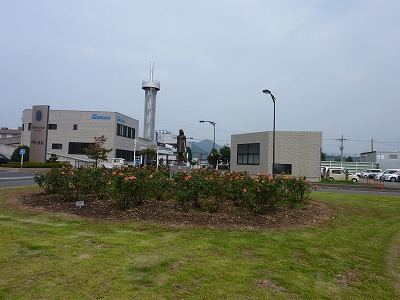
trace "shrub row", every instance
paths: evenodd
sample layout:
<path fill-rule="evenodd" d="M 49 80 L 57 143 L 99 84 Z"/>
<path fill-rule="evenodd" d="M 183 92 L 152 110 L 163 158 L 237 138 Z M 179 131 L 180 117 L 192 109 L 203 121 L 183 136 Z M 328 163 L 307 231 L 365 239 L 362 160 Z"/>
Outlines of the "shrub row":
<path fill-rule="evenodd" d="M 0 164 L 1 167 L 14 168 L 50 168 L 48 169 L 55 168 L 60 168 L 69 166 L 69 164 L 57 162 L 48 163 L 32 162 L 23 162 L 22 167 L 20 162 L 10 162 L 6 163 Z"/>
<path fill-rule="evenodd" d="M 213 169 L 197 169 L 190 172 L 179 171 L 170 176 L 169 170 L 163 168 L 159 169 L 146 167 L 137 167 L 114 170 L 103 168 L 78 168 L 64 167 L 60 169 L 55 168 L 45 173 L 36 174 L 35 179 L 39 186 L 43 188 L 47 194 L 55 194 L 66 201 L 112 198 L 116 200 L 119 207 L 125 209 L 137 206 L 149 199 L 155 199 L 160 201 L 170 199 L 175 201 L 176 205 L 186 212 L 192 209 L 206 210 L 212 212 L 218 211 L 222 204 L 229 201 L 236 206 L 250 209 L 257 213 L 263 213 L 284 204 L 295 205 L 303 202 L 309 195 L 314 186 L 304 178 L 298 178 L 282 175 L 273 178 L 264 174 L 253 176 L 246 172 L 229 172 L 221 173 Z"/>

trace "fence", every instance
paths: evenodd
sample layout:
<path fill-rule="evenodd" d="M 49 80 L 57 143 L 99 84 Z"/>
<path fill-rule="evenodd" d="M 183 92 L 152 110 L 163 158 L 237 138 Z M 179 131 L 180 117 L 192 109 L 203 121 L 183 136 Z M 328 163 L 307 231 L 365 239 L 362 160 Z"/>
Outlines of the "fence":
<path fill-rule="evenodd" d="M 330 161 L 321 161 L 321 167 L 342 167 L 346 168 L 349 172 L 354 173 L 364 170 L 369 169 L 375 169 L 377 168 L 377 164 L 372 162 L 350 162 Z"/>

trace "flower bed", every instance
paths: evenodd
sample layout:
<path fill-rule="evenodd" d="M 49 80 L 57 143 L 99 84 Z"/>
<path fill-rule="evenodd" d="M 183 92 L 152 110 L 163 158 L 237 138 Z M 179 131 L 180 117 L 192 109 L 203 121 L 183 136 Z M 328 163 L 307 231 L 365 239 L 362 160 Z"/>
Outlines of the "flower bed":
<path fill-rule="evenodd" d="M 137 167 L 112 170 L 104 168 L 81 168 L 63 167 L 35 175 L 35 181 L 44 189 L 47 194 L 56 195 L 65 201 L 88 200 L 114 199 L 121 209 L 127 209 L 141 205 L 147 200 L 151 199 L 161 201 L 171 198 L 181 210 L 186 211 L 193 209 L 215 212 L 228 201 L 237 207 L 249 209 L 256 213 L 264 213 L 269 210 L 275 209 L 283 205 L 297 205 L 303 203 L 308 197 L 311 190 L 317 187 L 305 179 L 286 175 L 280 175 L 274 178 L 261 173 L 254 177 L 246 172 L 232 172 L 221 173 L 213 169 L 197 169 L 189 172 L 179 171 L 170 176 L 169 170 L 164 168 L 159 169 L 146 167 Z"/>

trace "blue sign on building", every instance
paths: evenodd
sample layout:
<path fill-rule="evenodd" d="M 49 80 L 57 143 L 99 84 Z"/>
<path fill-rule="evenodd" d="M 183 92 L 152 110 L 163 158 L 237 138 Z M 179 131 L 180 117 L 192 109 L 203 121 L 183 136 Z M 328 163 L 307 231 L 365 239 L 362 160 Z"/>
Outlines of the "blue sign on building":
<path fill-rule="evenodd" d="M 110 120 L 111 118 L 110 116 L 106 116 L 94 114 L 92 114 L 92 119 L 106 120 Z"/>

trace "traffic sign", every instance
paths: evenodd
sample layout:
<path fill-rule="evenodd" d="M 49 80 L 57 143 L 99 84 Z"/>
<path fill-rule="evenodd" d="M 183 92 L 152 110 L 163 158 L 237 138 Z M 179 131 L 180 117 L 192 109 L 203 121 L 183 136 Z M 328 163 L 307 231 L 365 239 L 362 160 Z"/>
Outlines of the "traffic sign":
<path fill-rule="evenodd" d="M 20 150 L 20 155 L 24 155 L 25 154 L 25 150 L 26 149 L 22 148 Z"/>

